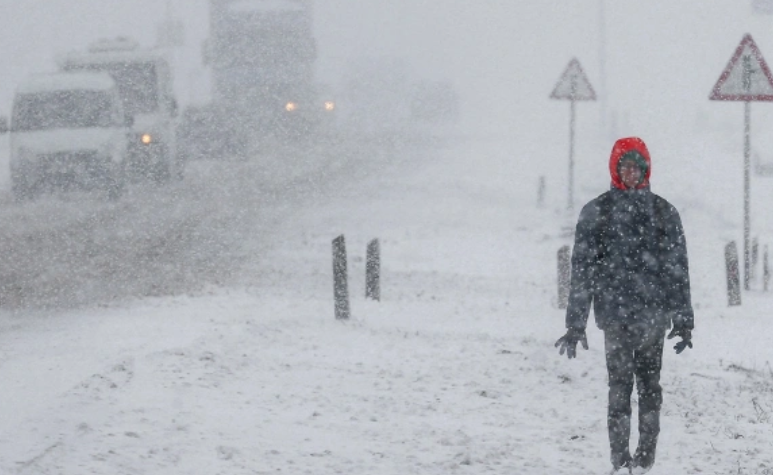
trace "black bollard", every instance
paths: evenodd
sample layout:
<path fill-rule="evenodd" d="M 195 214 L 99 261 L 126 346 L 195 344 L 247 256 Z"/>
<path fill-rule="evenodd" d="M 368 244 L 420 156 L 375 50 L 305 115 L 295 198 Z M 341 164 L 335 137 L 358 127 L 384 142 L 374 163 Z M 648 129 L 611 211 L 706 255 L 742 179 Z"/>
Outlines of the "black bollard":
<path fill-rule="evenodd" d="M 571 269 L 571 256 L 570 247 L 567 245 L 560 248 L 558 252 L 558 307 L 561 309 L 566 309 L 568 305 L 570 287 Z"/>
<path fill-rule="evenodd" d="M 538 183 L 538 191 L 537 204 L 539 208 L 543 208 L 545 203 L 546 186 L 545 177 L 540 175 Z"/>
<path fill-rule="evenodd" d="M 728 306 L 736 306 L 741 305 L 741 299 L 740 280 L 738 260 L 738 253 L 736 243 L 733 241 L 726 245 L 725 251 L 726 269 L 727 282 L 728 302 Z"/>
<path fill-rule="evenodd" d="M 332 246 L 333 248 L 333 263 L 334 285 L 335 318 L 339 320 L 347 320 L 350 316 L 347 275 L 347 265 L 346 250 L 344 236 L 342 235 L 333 240 Z"/>
<path fill-rule="evenodd" d="M 752 240 L 751 253 L 751 257 L 750 278 L 752 281 L 756 281 L 757 269 L 757 264 L 759 260 L 759 245 L 758 238 L 754 237 Z"/>
<path fill-rule="evenodd" d="M 366 271 L 366 297 L 376 301 L 380 301 L 380 248 L 378 239 L 373 239 L 367 246 Z"/>

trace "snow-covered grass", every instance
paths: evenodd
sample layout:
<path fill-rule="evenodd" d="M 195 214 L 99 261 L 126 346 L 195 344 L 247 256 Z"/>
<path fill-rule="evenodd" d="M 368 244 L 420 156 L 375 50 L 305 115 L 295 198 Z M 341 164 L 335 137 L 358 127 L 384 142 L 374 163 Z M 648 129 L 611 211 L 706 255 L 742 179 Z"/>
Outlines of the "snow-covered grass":
<path fill-rule="evenodd" d="M 545 208 L 536 207 L 536 177 L 508 141 L 467 141 L 437 152 L 407 153 L 390 164 L 286 217 L 268 247 L 255 248 L 256 260 L 244 264 L 243 286 L 213 289 L 197 297 L 161 298 L 64 314 L 1 316 L 0 375 L 3 397 L 0 412 L 0 472 L 25 474 L 310 473 L 435 474 L 460 473 L 604 473 L 608 468 L 606 424 L 606 378 L 601 331 L 589 328 L 590 349 L 571 362 L 559 356 L 552 343 L 563 333 L 563 313 L 555 307 L 555 253 L 566 242 L 560 227 L 574 218 L 561 209 L 566 197 L 551 188 Z M 688 235 L 696 313 L 695 348 L 677 356 L 667 345 L 663 374 L 665 394 L 658 462 L 651 473 L 769 473 L 773 468 L 772 294 L 747 293 L 742 307 L 726 308 L 721 247 L 741 223 L 707 189 L 699 196 L 674 186 L 661 193 L 681 206 Z M 352 320 L 336 322 L 333 311 L 331 240 L 342 232 L 347 237 Z M 365 246 L 371 238 L 380 238 L 382 253 L 382 302 L 364 300 Z M 655 154 L 654 189 L 673 172 Z"/>

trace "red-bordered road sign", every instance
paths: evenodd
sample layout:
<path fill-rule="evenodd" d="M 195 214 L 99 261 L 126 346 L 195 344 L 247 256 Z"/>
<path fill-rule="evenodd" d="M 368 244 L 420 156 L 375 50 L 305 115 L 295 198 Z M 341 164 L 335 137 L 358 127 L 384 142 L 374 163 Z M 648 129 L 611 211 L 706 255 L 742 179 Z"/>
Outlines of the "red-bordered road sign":
<path fill-rule="evenodd" d="M 773 101 L 773 76 L 758 47 L 751 36 L 747 33 L 743 38 L 722 74 L 712 90 L 709 100 L 728 101 Z"/>
<path fill-rule="evenodd" d="M 550 96 L 553 99 L 577 101 L 596 101 L 596 96 L 595 92 L 581 66 L 578 60 L 574 57 L 570 62 L 560 78 L 558 82 Z"/>

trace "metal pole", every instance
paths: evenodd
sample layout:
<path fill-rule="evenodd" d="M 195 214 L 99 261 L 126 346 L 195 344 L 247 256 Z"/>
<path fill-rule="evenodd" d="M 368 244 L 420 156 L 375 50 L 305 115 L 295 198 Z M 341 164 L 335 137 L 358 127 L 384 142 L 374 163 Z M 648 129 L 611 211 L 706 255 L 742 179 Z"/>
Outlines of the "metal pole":
<path fill-rule="evenodd" d="M 766 244 L 764 248 L 763 261 L 763 290 L 767 293 L 769 289 L 770 277 L 768 246 Z"/>
<path fill-rule="evenodd" d="M 600 88 L 599 95 L 600 101 L 601 125 L 603 134 L 602 138 L 606 141 L 608 132 L 607 125 L 606 96 L 606 31 L 605 8 L 605 0 L 599 0 L 599 15 L 600 49 L 599 56 L 600 78 Z"/>
<path fill-rule="evenodd" d="M 751 118 L 750 107 L 750 102 L 746 100 L 745 105 L 744 148 L 744 290 L 750 290 L 750 233 L 751 229 L 750 218 L 750 147 L 750 122 Z"/>
<path fill-rule="evenodd" d="M 568 191 L 568 211 L 573 211 L 574 178 L 574 149 L 575 135 L 576 113 L 576 102 L 573 98 L 570 102 L 570 141 L 569 164 Z"/>

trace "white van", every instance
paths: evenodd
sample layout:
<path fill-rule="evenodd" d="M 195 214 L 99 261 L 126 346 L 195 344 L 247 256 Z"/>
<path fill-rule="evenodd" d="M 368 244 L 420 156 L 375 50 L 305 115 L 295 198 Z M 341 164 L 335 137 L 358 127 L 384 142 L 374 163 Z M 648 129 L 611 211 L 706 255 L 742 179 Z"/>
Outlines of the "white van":
<path fill-rule="evenodd" d="M 127 143 L 131 119 L 126 119 L 115 82 L 107 73 L 56 73 L 32 76 L 18 86 L 14 99 L 10 127 L 10 161 L 12 192 L 18 200 L 33 198 L 46 187 L 68 188 L 72 186 L 105 189 L 112 200 L 119 197 L 123 190 L 125 181 L 124 166 L 127 154 Z"/>

